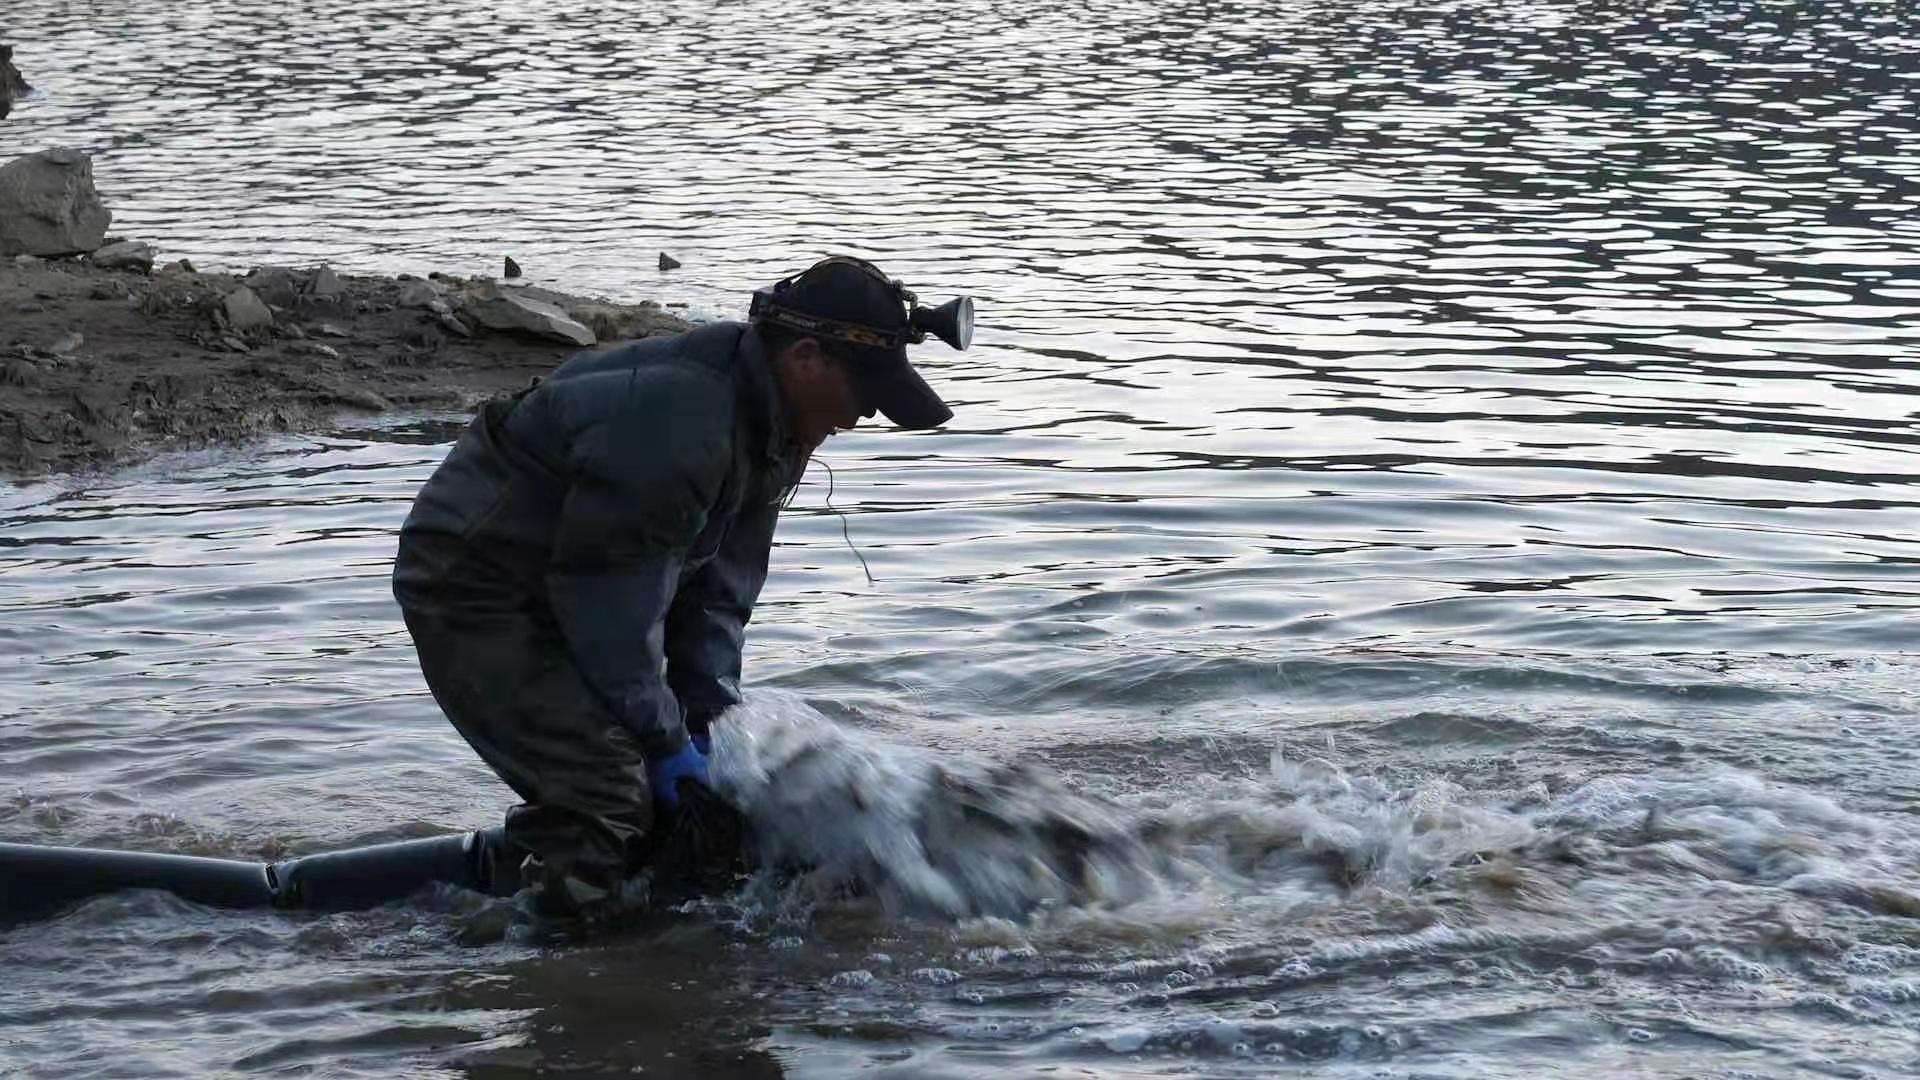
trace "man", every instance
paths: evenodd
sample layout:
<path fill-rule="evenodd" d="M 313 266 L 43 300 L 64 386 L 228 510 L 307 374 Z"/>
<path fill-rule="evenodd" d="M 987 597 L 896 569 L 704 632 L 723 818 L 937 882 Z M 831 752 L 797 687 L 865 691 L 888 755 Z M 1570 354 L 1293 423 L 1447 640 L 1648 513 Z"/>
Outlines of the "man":
<path fill-rule="evenodd" d="M 952 413 L 907 361 L 905 347 L 932 330 L 960 349 L 971 340 L 971 302 L 963 299 L 929 310 L 868 262 L 837 256 L 755 294 L 749 324 L 722 323 L 574 357 L 525 392 L 487 404 L 419 493 L 400 534 L 393 584 L 432 694 L 453 726 L 523 801 L 506 815 L 506 842 L 537 891 L 536 912 L 565 917 L 594 913 L 609 900 L 659 813 L 672 813 L 684 783 L 705 784 L 707 728 L 737 702 L 744 629 L 765 579 L 775 520 L 818 444 L 878 411 L 903 428 L 935 428 Z"/>

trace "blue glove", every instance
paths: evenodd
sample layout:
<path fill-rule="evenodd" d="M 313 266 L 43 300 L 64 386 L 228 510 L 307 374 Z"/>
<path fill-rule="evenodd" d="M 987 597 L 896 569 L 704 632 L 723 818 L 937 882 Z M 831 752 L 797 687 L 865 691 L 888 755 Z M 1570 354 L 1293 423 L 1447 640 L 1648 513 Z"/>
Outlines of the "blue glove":
<path fill-rule="evenodd" d="M 690 779 L 704 786 L 709 786 L 708 758 L 690 741 L 680 751 L 670 757 L 647 764 L 648 777 L 655 801 L 676 808 L 679 802 L 678 785 L 682 779 Z"/>

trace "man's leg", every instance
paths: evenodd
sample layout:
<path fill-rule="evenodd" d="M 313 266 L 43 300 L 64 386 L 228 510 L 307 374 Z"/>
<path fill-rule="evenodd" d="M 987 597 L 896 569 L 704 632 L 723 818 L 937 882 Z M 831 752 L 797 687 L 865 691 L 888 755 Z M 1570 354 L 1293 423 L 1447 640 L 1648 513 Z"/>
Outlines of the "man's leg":
<path fill-rule="evenodd" d="M 538 859 L 542 911 L 575 913 L 598 905 L 626 874 L 630 854 L 653 822 L 644 759 L 628 732 L 600 701 L 578 673 L 557 630 L 518 615 L 427 614 L 407 607 L 404 612 L 426 680 L 443 712 L 479 755 L 525 802 L 507 813 L 506 840 L 517 849 Z"/>

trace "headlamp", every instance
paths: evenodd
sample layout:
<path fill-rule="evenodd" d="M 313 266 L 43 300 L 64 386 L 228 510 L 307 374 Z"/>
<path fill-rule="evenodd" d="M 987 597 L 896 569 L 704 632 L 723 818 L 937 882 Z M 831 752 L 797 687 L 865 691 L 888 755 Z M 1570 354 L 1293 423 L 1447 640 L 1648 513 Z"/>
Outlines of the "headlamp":
<path fill-rule="evenodd" d="M 883 301 L 870 290 L 866 296 L 808 297 L 809 307 L 878 307 L 884 309 L 895 303 L 903 317 L 902 324 L 891 329 L 861 321 L 831 316 L 800 308 L 791 302 L 805 273 L 787 278 L 770 288 L 755 291 L 750 302 L 749 320 L 770 322 L 807 334 L 874 348 L 895 349 L 924 341 L 930 333 L 958 350 L 970 347 L 974 322 L 974 307 L 970 297 L 958 297 L 936 307 L 919 306 L 916 295 L 865 261 L 843 256 L 829 259 L 809 269 L 808 274 L 824 266 L 843 264 L 857 268 L 884 291 Z"/>
<path fill-rule="evenodd" d="M 970 297 L 958 297 L 934 308 L 915 306 L 910 310 L 910 324 L 915 334 L 910 340 L 916 343 L 923 340 L 927 333 L 932 333 L 957 350 L 966 350 L 970 345 L 974 327 L 974 307 Z"/>

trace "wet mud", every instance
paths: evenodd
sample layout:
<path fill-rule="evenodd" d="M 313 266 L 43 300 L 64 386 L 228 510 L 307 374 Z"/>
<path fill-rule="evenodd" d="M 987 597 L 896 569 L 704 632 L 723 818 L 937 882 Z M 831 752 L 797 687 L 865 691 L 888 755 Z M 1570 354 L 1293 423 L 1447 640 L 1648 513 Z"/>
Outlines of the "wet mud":
<path fill-rule="evenodd" d="M 687 329 L 690 324 L 655 304 L 618 305 L 477 276 L 362 277 L 316 268 L 261 267 L 246 275 L 198 271 L 179 261 L 156 269 L 100 267 L 84 259 L 22 259 L 0 261 L 0 476 L 19 478 L 137 461 L 161 450 L 221 444 L 264 433 L 319 430 L 337 422 L 343 414 L 464 409 L 551 369 L 582 346 L 530 332 L 487 329 L 473 313 L 487 298 L 508 295 L 550 305 L 590 331 L 600 346 Z M 258 305 L 234 299 L 243 286 Z"/>

